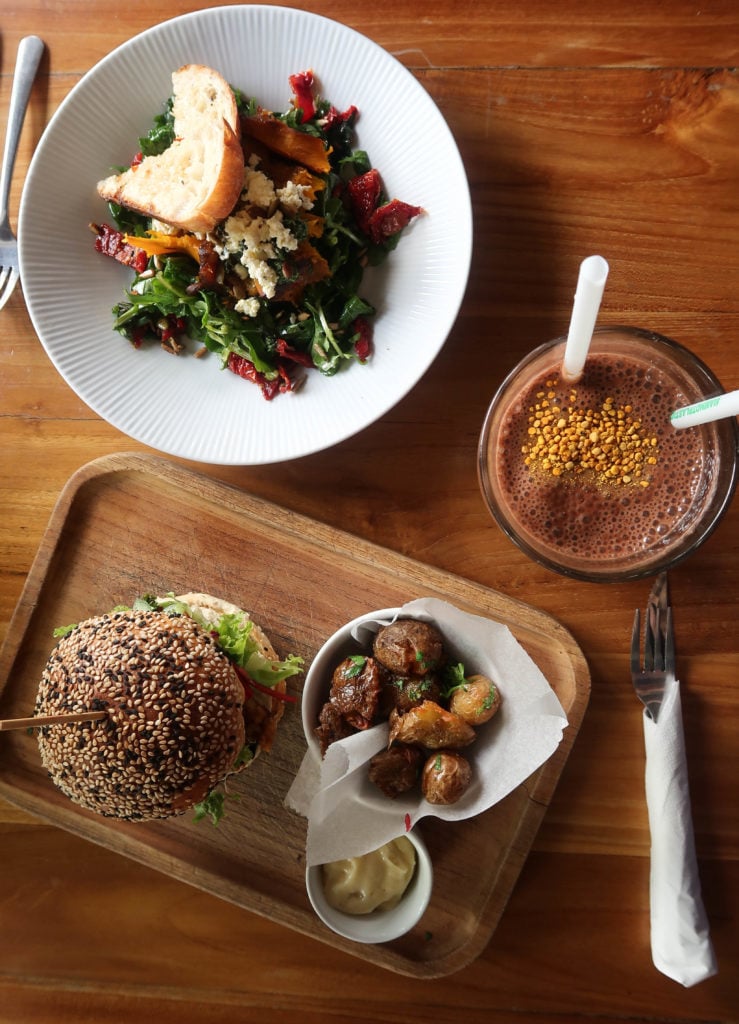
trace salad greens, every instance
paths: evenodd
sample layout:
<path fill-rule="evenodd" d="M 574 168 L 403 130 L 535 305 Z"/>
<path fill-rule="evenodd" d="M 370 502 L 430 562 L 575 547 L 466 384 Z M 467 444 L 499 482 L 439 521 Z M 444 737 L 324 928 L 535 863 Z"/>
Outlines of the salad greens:
<path fill-rule="evenodd" d="M 214 789 L 200 802 L 194 805 L 194 810 L 193 821 L 198 822 L 208 816 L 213 825 L 218 825 L 225 812 L 225 803 L 226 799 L 230 799 L 235 800 L 239 798 L 234 795 L 225 793 L 222 789 Z"/>
<path fill-rule="evenodd" d="M 305 366 L 330 377 L 351 362 L 365 363 L 371 356 L 371 322 L 376 310 L 360 293 L 364 267 L 381 264 L 396 246 L 402 229 L 421 210 L 395 200 L 388 202 L 382 185 L 369 202 L 358 187 L 365 179 L 380 180 L 365 151 L 353 148 L 356 107 L 340 113 L 325 100 L 312 95 L 313 76 L 307 72 L 290 78 L 295 97 L 289 111 L 268 115 L 295 132 L 319 137 L 329 154 L 329 173 L 308 172 L 315 184 L 310 203 L 296 210 L 292 204 L 280 204 L 278 215 L 304 259 L 297 259 L 294 246 L 282 249 L 279 238 L 270 242 L 264 262 L 278 283 L 274 295 L 251 282 L 248 314 L 243 307 L 244 259 L 230 244 L 225 220 L 205 238 L 218 255 L 216 277 L 204 275 L 191 250 L 148 255 L 145 263 L 138 263 L 135 277 L 123 300 L 113 308 L 114 328 L 138 347 L 148 339 L 158 339 L 176 353 L 181 349 L 179 338 L 185 335 L 219 357 L 220 365 L 259 385 L 266 399 L 294 389 Z M 110 202 L 110 214 L 127 245 L 136 251 L 136 239 L 155 237 L 150 219 Z M 147 134 L 139 140 L 141 158 L 162 153 L 174 138 L 172 97 Z M 259 115 L 256 101 L 234 90 L 241 119 Z M 371 214 L 383 215 L 370 226 Z"/>

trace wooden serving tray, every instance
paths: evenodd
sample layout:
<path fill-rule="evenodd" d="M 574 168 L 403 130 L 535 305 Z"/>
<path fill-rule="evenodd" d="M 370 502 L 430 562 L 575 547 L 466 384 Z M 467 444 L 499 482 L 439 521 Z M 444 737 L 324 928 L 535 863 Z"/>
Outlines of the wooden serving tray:
<path fill-rule="evenodd" d="M 126 603 L 145 592 L 206 591 L 248 608 L 271 637 L 279 654 L 296 653 L 308 664 L 325 639 L 345 622 L 368 610 L 399 605 L 418 597 L 439 597 L 469 611 L 507 624 L 547 677 L 569 717 L 563 740 L 551 758 L 503 801 L 475 818 L 452 824 L 428 818 L 420 826 L 434 863 L 435 883 L 430 906 L 418 926 L 403 938 L 377 946 L 355 944 L 326 929 L 311 910 L 304 888 L 305 821 L 282 804 L 306 750 L 298 707 L 289 705 L 273 749 L 237 778 L 230 789 L 238 796 L 217 828 L 206 821 L 195 824 L 189 815 L 156 823 L 128 823 L 102 818 L 75 806 L 51 784 L 40 762 L 35 737 L 24 731 L 0 733 L 0 793 L 10 801 L 50 823 L 350 953 L 411 977 L 438 977 L 460 969 L 481 953 L 497 925 L 576 736 L 590 695 L 587 663 L 569 633 L 551 617 L 484 587 L 417 562 L 291 512 L 151 455 L 112 455 L 87 464 L 72 477 L 61 494 L 27 580 L 0 657 L 0 718 L 32 715 L 38 681 L 54 642 L 53 629 Z M 292 692 L 299 693 L 303 676 L 290 681 Z"/>

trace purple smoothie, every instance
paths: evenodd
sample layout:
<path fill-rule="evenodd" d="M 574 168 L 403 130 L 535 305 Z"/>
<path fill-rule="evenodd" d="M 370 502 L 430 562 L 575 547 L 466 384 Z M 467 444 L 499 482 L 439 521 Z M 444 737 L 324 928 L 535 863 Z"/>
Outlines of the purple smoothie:
<path fill-rule="evenodd" d="M 571 387 L 560 380 L 564 341 L 543 347 L 503 387 L 492 406 L 481 441 L 481 483 L 499 523 L 528 553 L 562 571 L 591 578 L 619 578 L 640 574 L 689 547 L 694 534 L 702 532 L 708 514 L 713 520 L 717 503 L 722 507 L 720 462 L 727 459 L 717 423 L 678 431 L 668 422 L 673 409 L 701 400 L 706 394 L 706 382 L 696 378 L 674 359 L 672 350 L 637 332 L 608 329 L 596 332 L 581 380 Z M 563 455 L 551 463 L 547 454 L 551 433 L 538 457 L 531 457 L 541 433 L 541 403 L 555 411 L 552 427 Z M 571 455 L 563 439 L 574 436 L 577 428 L 584 437 L 586 455 Z M 606 436 L 600 416 L 604 406 L 622 431 L 621 437 Z M 599 453 L 599 470 L 588 461 L 592 449 Z M 601 452 L 602 439 L 611 441 L 609 455 Z M 580 457 L 591 467 L 583 469 Z"/>

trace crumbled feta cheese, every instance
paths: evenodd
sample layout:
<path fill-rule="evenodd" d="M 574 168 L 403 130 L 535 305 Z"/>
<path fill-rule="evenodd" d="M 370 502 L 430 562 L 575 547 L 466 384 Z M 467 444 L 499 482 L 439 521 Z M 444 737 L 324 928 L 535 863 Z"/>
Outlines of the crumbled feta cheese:
<path fill-rule="evenodd" d="M 244 189 L 242 193 L 242 199 L 247 203 L 266 210 L 276 199 L 274 185 L 270 178 L 261 171 L 246 167 L 245 172 Z"/>
<path fill-rule="evenodd" d="M 274 206 L 277 197 L 272 180 L 256 168 L 259 159 L 253 154 L 245 171 L 245 186 L 241 199 L 242 204 L 225 220 L 220 231 L 220 237 L 215 246 L 220 259 L 234 264 L 233 256 L 239 261 L 234 268 L 242 279 L 249 276 L 266 298 L 273 298 L 279 278 L 278 272 L 268 262 L 279 258 L 281 252 L 297 250 L 299 241 L 285 223 L 282 210 L 275 210 L 271 216 L 253 215 L 255 206 L 265 211 Z M 313 206 L 311 200 L 305 195 L 306 187 L 290 182 L 280 190 L 286 200 L 288 209 Z M 241 310 L 258 309 L 258 299 L 256 307 L 243 300 L 245 304 Z M 246 312 L 251 316 L 257 314 Z"/>
<path fill-rule="evenodd" d="M 314 203 L 308 194 L 311 190 L 310 186 L 296 183 L 290 179 L 284 187 L 276 190 L 276 196 L 283 207 L 289 212 L 294 213 L 301 209 L 309 210 L 313 207 Z"/>
<path fill-rule="evenodd" d="M 255 222 L 244 209 L 227 218 L 223 227 L 223 241 L 222 248 L 225 253 L 237 253 L 244 247 L 257 247 L 260 241 L 258 233 L 255 229 Z"/>
<path fill-rule="evenodd" d="M 275 293 L 277 282 L 277 275 L 274 269 L 264 260 L 247 251 L 241 256 L 241 261 L 248 271 L 250 276 L 258 285 L 266 298 L 273 298 Z"/>
<path fill-rule="evenodd" d="M 274 259 L 278 256 L 278 250 L 292 251 L 298 248 L 298 240 L 284 223 L 282 212 L 277 210 L 270 218 L 258 217 L 251 217 L 248 210 L 242 209 L 230 216 L 224 223 L 222 243 L 218 248 L 219 255 L 222 259 L 232 255 L 237 255 L 241 263 L 251 277 L 259 286 L 266 298 L 274 297 L 277 281 L 277 274 L 267 261 Z"/>
<path fill-rule="evenodd" d="M 281 211 L 277 211 L 269 219 L 264 222 L 264 226 L 267 233 L 267 237 L 274 240 L 278 248 L 285 250 L 292 251 L 298 247 L 298 241 L 289 229 L 283 222 L 283 216 Z"/>
<path fill-rule="evenodd" d="M 261 254 L 262 258 L 275 258 L 275 245 L 280 249 L 292 251 L 298 247 L 298 241 L 289 229 L 284 223 L 281 211 L 276 211 L 271 218 L 256 217 L 252 218 L 246 210 L 242 210 L 225 220 L 221 249 L 226 253 L 235 254 L 244 249 Z"/>
<path fill-rule="evenodd" d="M 260 308 L 260 303 L 258 298 L 254 297 L 239 300 L 234 307 L 237 312 L 249 317 L 255 317 L 258 315 Z"/>

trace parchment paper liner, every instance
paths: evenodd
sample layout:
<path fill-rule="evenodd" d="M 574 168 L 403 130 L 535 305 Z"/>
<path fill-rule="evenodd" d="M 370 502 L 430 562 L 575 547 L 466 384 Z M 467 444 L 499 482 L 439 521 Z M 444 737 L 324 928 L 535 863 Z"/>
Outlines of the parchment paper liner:
<path fill-rule="evenodd" d="M 417 599 L 399 608 L 396 617 L 411 617 L 434 622 L 442 632 L 452 659 L 463 663 L 467 673 L 480 672 L 492 678 L 500 688 L 503 704 L 493 720 L 479 727 L 477 739 L 465 752 L 472 764 L 474 778 L 469 790 L 455 805 L 443 806 L 429 804 L 417 789 L 394 800 L 384 796 L 367 778 L 367 761 L 387 744 L 388 726 L 384 723 L 331 745 L 323 761 L 310 746 L 284 803 L 308 819 L 306 859 L 308 866 L 361 855 L 406 832 L 428 815 L 452 821 L 477 815 L 505 797 L 551 756 L 560 742 L 568 718 L 545 677 L 506 626 L 483 617 L 472 615 L 438 599 Z M 370 653 L 373 634 L 391 618 L 377 619 L 371 613 L 352 629 L 357 653 Z M 326 698 L 330 687 L 330 672 L 324 681 Z"/>

